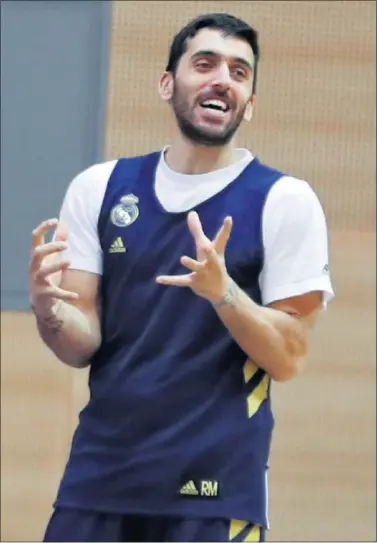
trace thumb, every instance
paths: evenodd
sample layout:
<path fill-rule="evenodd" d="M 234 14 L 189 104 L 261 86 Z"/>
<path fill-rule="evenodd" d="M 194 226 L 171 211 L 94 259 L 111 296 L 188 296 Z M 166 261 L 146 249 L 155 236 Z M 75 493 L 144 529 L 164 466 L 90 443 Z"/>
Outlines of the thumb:
<path fill-rule="evenodd" d="M 62 222 L 59 221 L 55 231 L 55 241 L 66 241 L 68 237 L 68 228 L 66 224 Z"/>

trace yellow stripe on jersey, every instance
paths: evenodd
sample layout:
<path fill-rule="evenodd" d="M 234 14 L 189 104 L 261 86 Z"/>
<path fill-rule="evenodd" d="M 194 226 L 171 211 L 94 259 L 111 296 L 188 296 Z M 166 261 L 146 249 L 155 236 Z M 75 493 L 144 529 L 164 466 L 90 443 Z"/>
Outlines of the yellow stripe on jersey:
<path fill-rule="evenodd" d="M 229 541 L 233 541 L 233 540 L 249 523 L 245 521 L 235 520 L 231 520 L 230 522 L 229 535 Z"/>
<path fill-rule="evenodd" d="M 245 542 L 259 542 L 260 540 L 261 533 L 260 532 L 260 528 L 258 525 L 254 525 L 253 527 L 248 534 L 243 540 Z"/>
<path fill-rule="evenodd" d="M 246 535 L 245 537 L 242 537 L 241 541 L 250 542 L 259 542 L 261 534 L 260 531 L 260 527 L 251 523 L 246 521 L 236 520 L 231 520 L 229 530 L 229 541 L 234 541 L 241 532 L 247 528 Z"/>
<path fill-rule="evenodd" d="M 256 373 L 258 370 L 258 368 L 252 360 L 248 359 L 243 368 L 244 377 L 245 383 L 248 383 Z"/>
<path fill-rule="evenodd" d="M 248 418 L 252 417 L 258 410 L 263 401 L 267 398 L 268 389 L 269 381 L 269 377 L 266 373 L 261 381 L 255 388 L 247 397 L 248 411 Z"/>

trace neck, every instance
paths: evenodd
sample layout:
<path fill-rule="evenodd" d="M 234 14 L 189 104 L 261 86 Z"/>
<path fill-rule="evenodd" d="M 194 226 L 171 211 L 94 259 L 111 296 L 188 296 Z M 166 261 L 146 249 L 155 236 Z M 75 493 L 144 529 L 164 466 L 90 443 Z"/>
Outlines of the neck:
<path fill-rule="evenodd" d="M 215 147 L 196 145 L 181 138 L 174 138 L 173 142 L 165 154 L 165 160 L 170 168 L 180 173 L 194 175 L 206 173 L 227 167 L 237 161 L 235 146 L 233 144 L 229 144 L 222 146 Z"/>

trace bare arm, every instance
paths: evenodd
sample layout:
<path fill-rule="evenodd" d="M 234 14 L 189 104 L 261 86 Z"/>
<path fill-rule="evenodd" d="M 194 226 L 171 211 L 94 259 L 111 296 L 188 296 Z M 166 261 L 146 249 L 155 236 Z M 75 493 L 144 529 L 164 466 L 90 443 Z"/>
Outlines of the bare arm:
<path fill-rule="evenodd" d="M 307 360 L 309 345 L 310 333 L 314 325 L 322 303 L 322 291 L 312 290 L 301 295 L 275 301 L 267 306 L 258 305 L 243 292 L 229 276 L 226 268 L 224 256 L 232 225 L 231 219 L 227 217 L 212 243 L 205 235 L 196 212 L 188 215 L 188 225 L 196 243 L 197 261 L 187 256 L 181 257 L 181 263 L 191 271 L 191 273 L 177 276 L 160 276 L 155 279 L 159 284 L 189 287 L 197 294 L 207 299 L 212 305 L 231 335 L 249 358 L 276 380 L 283 381 L 290 379 L 303 370 Z"/>
<path fill-rule="evenodd" d="M 306 364 L 309 347 L 310 334 L 320 310 L 322 293 L 314 292 L 275 302 L 268 307 L 261 306 L 253 302 L 232 280 L 227 292 L 214 307 L 219 317 L 223 322 L 235 340 L 249 357 L 260 367 L 264 369 L 272 378 L 278 381 L 284 381 L 293 377 L 302 371 Z"/>
<path fill-rule="evenodd" d="M 101 341 L 100 320 L 99 316 L 100 310 L 98 296 L 98 275 L 75 270 L 67 270 L 63 275 L 61 287 L 75 292 L 79 295 L 77 301 L 66 302 L 62 300 L 48 312 L 44 314 L 34 307 L 34 312 L 40 337 L 43 341 L 61 361 L 72 367 L 80 368 L 88 365 L 90 357 L 94 354 L 100 345 Z"/>
<path fill-rule="evenodd" d="M 100 346 L 101 340 L 100 323 L 99 276 L 93 273 L 68 269 L 70 262 L 59 258 L 59 253 L 66 248 L 66 233 L 58 229 L 55 241 L 50 243 L 44 243 L 44 232 L 56 223 L 47 221 L 38 227 L 33 234 L 33 250 L 30 265 L 30 298 L 38 329 L 41 338 L 44 342 L 61 361 L 70 366 L 80 368 L 87 366 L 90 358 Z"/>

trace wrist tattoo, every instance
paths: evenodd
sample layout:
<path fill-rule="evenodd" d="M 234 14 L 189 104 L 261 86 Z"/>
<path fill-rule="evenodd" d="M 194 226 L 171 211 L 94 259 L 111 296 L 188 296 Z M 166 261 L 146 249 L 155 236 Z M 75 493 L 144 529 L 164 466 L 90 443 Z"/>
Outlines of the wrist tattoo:
<path fill-rule="evenodd" d="M 54 334 L 58 334 L 63 326 L 63 320 L 58 318 L 56 315 L 52 315 L 52 316 L 44 318 L 43 321 L 44 326 L 52 333 Z"/>
<path fill-rule="evenodd" d="M 235 304 L 238 293 L 236 284 L 232 281 L 231 281 L 227 290 L 223 297 L 216 303 L 216 307 L 224 306 L 225 305 L 229 305 L 234 306 Z"/>
<path fill-rule="evenodd" d="M 50 315 L 45 317 L 38 315 L 33 306 L 32 307 L 38 325 L 48 329 L 52 334 L 58 334 L 62 328 L 64 323 L 63 319 L 58 317 L 61 310 L 63 303 L 61 300 L 55 314 Z"/>

